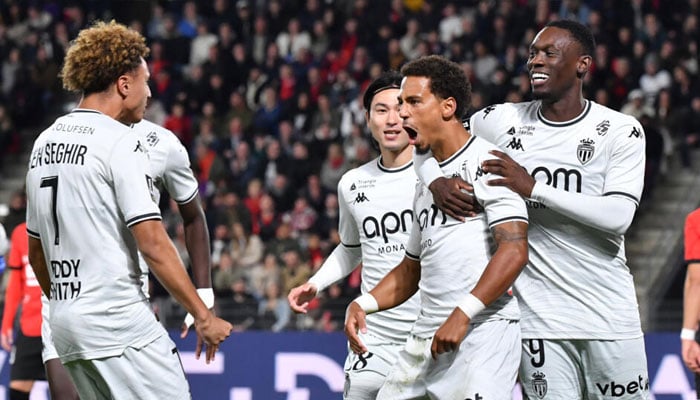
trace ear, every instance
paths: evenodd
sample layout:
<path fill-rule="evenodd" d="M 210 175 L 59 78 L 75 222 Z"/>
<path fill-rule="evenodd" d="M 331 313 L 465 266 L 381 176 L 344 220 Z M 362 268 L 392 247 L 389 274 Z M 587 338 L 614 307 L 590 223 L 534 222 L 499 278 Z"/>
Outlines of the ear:
<path fill-rule="evenodd" d="M 592 57 L 588 55 L 583 55 L 579 57 L 577 64 L 577 77 L 582 78 L 584 77 L 589 70 L 592 64 Z"/>
<path fill-rule="evenodd" d="M 129 76 L 127 74 L 123 74 L 117 79 L 116 86 L 117 93 L 123 98 L 126 97 L 129 93 L 131 80 Z"/>
<path fill-rule="evenodd" d="M 457 105 L 456 100 L 452 97 L 447 98 L 441 101 L 441 110 L 442 116 L 444 120 L 448 120 L 453 118 L 457 109 Z"/>
<path fill-rule="evenodd" d="M 369 110 L 365 110 L 364 117 L 365 115 L 365 122 L 368 123 L 369 123 L 370 117 Z"/>

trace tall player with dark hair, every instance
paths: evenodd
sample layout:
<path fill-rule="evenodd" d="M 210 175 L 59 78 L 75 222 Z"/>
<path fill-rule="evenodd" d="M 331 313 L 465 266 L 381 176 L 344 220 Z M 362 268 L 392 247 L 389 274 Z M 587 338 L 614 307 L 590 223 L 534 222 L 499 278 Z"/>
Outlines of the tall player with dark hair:
<path fill-rule="evenodd" d="M 643 186 L 645 158 L 645 136 L 639 121 L 582 97 L 583 80 L 592 65 L 595 42 L 590 30 L 580 23 L 563 20 L 551 22 L 538 33 L 531 44 L 527 63 L 534 101 L 521 103 L 508 103 L 489 106 L 471 116 L 469 126 L 473 133 L 494 143 L 504 150 L 491 152 L 499 158 L 482 163 L 483 171 L 503 176 L 490 181 L 489 185 L 509 187 L 526 199 L 529 213 L 529 263 L 513 286 L 522 314 L 523 353 L 520 368 L 520 378 L 525 395 L 528 399 L 601 399 L 605 398 L 646 399 L 649 395 L 647 363 L 633 278 L 626 264 L 624 234 L 630 225 L 639 202 Z M 428 176 L 424 175 L 433 159 L 424 164 L 420 157 L 415 157 L 420 176 L 442 199 L 463 194 L 449 189 L 436 169 Z"/>
<path fill-rule="evenodd" d="M 385 72 L 368 86 L 363 97 L 366 121 L 373 138 L 378 144 L 380 156 L 366 164 L 345 173 L 338 184 L 339 220 L 339 232 L 341 241 L 314 276 L 306 283 L 293 289 L 288 296 L 290 306 L 296 312 L 304 313 L 311 299 L 334 282 L 348 275 L 362 262 L 362 293 L 367 293 L 401 260 L 405 250 L 404 245 L 413 222 L 411 206 L 415 184 L 417 179 L 412 162 L 413 151 L 399 115 L 398 94 L 402 76 L 396 72 Z M 418 298 L 415 296 L 400 307 L 370 316 L 367 321 L 367 330 L 360 336 L 366 348 L 360 355 L 350 352 L 345 364 L 346 378 L 344 399 L 374 399 L 379 389 L 396 358 L 419 311 Z"/>
<path fill-rule="evenodd" d="M 507 291 L 527 261 L 527 213 L 524 201 L 508 188 L 487 186 L 484 182 L 494 176 L 481 170 L 479 161 L 494 157 L 487 152 L 496 147 L 482 139 L 473 136 L 462 127 L 461 120 L 470 103 L 470 85 L 460 65 L 438 56 L 429 56 L 412 61 L 402 68 L 403 80 L 399 94 L 400 116 L 417 152 L 434 151 L 444 175 L 460 177 L 473 185 L 474 192 L 486 212 L 463 220 L 455 219 L 438 210 L 429 191 L 422 183 L 417 183 L 413 203 L 414 223 L 405 246 L 404 258 L 371 290 L 353 301 L 348 308 L 345 329 L 353 350 L 359 353 L 365 350 L 356 333 L 365 329 L 365 320 L 399 305 L 420 291 L 420 313 L 392 370 L 376 399 L 503 399 L 510 396 L 517 374 L 517 365 L 520 358 L 520 333 L 517 301 Z"/>

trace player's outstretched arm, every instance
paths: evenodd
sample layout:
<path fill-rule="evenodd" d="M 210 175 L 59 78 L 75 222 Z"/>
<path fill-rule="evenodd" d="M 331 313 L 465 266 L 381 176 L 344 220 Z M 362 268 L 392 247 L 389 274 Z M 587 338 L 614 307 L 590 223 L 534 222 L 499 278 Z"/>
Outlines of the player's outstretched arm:
<path fill-rule="evenodd" d="M 349 275 L 359 264 L 361 260 L 361 249 L 359 246 L 355 247 L 348 247 L 341 243 L 330 254 L 316 273 L 307 282 L 292 289 L 288 295 L 288 301 L 291 309 L 297 313 L 307 313 L 309 302 L 320 292 L 335 282 Z"/>
<path fill-rule="evenodd" d="M 470 321 L 482 310 L 506 292 L 511 286 L 526 264 L 528 257 L 528 251 L 527 234 L 528 224 L 520 221 L 508 221 L 493 227 L 492 233 L 498 247 L 471 293 L 467 294 L 441 327 L 436 331 L 431 348 L 431 353 L 434 359 L 440 354 L 445 352 L 456 351 L 467 333 Z"/>
<path fill-rule="evenodd" d="M 198 358 L 202 349 L 202 344 L 206 344 L 206 358 L 207 362 L 212 360 L 219 344 L 229 336 L 233 329 L 232 325 L 226 321 L 215 317 L 198 296 L 173 245 L 159 220 L 147 220 L 136 224 L 131 227 L 131 231 L 137 243 L 140 252 L 155 275 L 172 296 L 189 312 L 195 317 L 195 325 L 198 335 L 198 342 L 196 352 Z"/>
<path fill-rule="evenodd" d="M 209 235 L 206 220 L 199 196 L 197 194 L 190 202 L 178 205 L 180 213 L 183 219 L 185 238 L 185 242 L 192 264 L 193 274 L 192 278 L 200 298 L 210 310 L 214 307 L 214 294 L 211 281 L 211 263 L 210 258 Z M 194 321 L 192 314 L 188 313 L 183 322 L 181 333 L 181 338 L 184 338 L 187 334 Z"/>

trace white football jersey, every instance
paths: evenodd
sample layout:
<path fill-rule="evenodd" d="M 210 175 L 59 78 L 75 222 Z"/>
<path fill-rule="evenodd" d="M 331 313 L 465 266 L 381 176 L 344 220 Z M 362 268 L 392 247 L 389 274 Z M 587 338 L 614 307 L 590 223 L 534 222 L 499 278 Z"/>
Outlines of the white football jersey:
<path fill-rule="evenodd" d="M 419 283 L 421 298 L 421 311 L 412 333 L 421 338 L 430 338 L 463 298 L 472 291 L 486 267 L 496 247 L 490 229 L 499 224 L 510 221 L 528 221 L 526 205 L 519 195 L 504 187 L 486 185 L 487 181 L 497 177 L 482 170 L 480 166 L 483 160 L 495 158 L 487 152 L 497 148 L 485 140 L 472 136 L 459 151 L 439 165 L 445 177 L 458 176 L 474 186 L 474 195 L 486 212 L 461 222 L 442 212 L 434 203 L 432 193 L 424 184 L 418 182 L 414 204 L 415 221 L 406 246 L 406 255 L 421 262 L 421 278 Z M 512 295 L 506 293 L 471 320 L 475 323 L 498 319 L 519 320 L 517 301 Z"/>
<path fill-rule="evenodd" d="M 513 286 L 520 301 L 523 338 L 564 339 L 624 339 L 642 336 L 633 278 L 626 264 L 623 236 L 600 231 L 550 209 L 537 201 L 527 200 L 530 219 L 529 236 L 529 264 Z M 486 107 L 469 118 L 472 133 L 495 143 L 526 169 L 536 180 L 561 190 L 595 196 L 623 196 L 638 205 L 643 185 L 645 158 L 645 141 L 643 129 L 636 119 L 589 101 L 581 115 L 570 121 L 561 123 L 548 121 L 541 114 L 539 101 L 513 104 L 509 103 Z"/>
<path fill-rule="evenodd" d="M 406 252 L 405 244 L 413 222 L 412 202 L 417 178 L 412 161 L 401 167 L 393 169 L 383 167 L 378 158 L 344 174 L 338 185 L 339 217 L 339 234 L 343 245 L 349 247 L 361 247 L 362 253 L 361 290 L 363 294 L 375 287 L 384 276 L 400 263 Z M 374 335 L 392 343 L 404 343 L 420 309 L 418 294 L 401 305 L 391 309 L 368 315 L 366 320 L 368 329 Z"/>
<path fill-rule="evenodd" d="M 90 359 L 119 355 L 126 346 L 140 347 L 167 333 L 157 321 L 141 289 L 137 245 L 128 227 L 143 221 L 160 219 L 160 212 L 151 195 L 152 178 L 147 174 L 148 163 L 146 149 L 132 129 L 95 110 L 77 109 L 59 118 L 36 139 L 30 158 L 26 182 L 28 200 L 27 215 L 27 230 L 29 235 L 42 241 L 51 280 L 50 321 L 54 342 L 63 362 L 79 359 Z"/>
<path fill-rule="evenodd" d="M 198 183 L 190 167 L 190 161 L 187 151 L 173 132 L 147 120 L 143 120 L 133 126 L 134 130 L 147 149 L 149 162 L 149 174 L 153 180 L 152 192 L 151 194 L 156 204 L 159 204 L 162 189 L 166 191 L 177 204 L 185 204 L 193 200 L 198 193 Z M 143 276 L 142 282 L 144 292 L 147 297 L 149 293 L 148 284 L 148 266 L 141 256 L 140 263 Z"/>

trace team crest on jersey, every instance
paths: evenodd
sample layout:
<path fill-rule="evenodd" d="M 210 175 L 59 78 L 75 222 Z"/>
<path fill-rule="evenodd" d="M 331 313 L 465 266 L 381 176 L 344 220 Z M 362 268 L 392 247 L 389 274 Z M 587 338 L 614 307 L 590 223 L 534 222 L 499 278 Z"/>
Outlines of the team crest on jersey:
<path fill-rule="evenodd" d="M 146 141 L 149 146 L 154 147 L 159 141 L 159 139 L 157 133 L 154 131 L 150 132 L 146 135 Z"/>
<path fill-rule="evenodd" d="M 534 392 L 539 399 L 543 399 L 547 392 L 547 381 L 545 378 L 545 374 L 539 371 L 537 371 L 532 374 L 533 379 L 532 384 L 532 388 Z"/>
<path fill-rule="evenodd" d="M 610 126 L 610 121 L 608 120 L 604 120 L 597 125 L 596 126 L 596 130 L 599 136 L 605 136 L 607 133 Z"/>
<path fill-rule="evenodd" d="M 582 139 L 579 144 L 577 148 L 577 157 L 583 166 L 584 165 L 591 160 L 594 154 L 595 148 L 595 142 L 591 139 Z"/>

